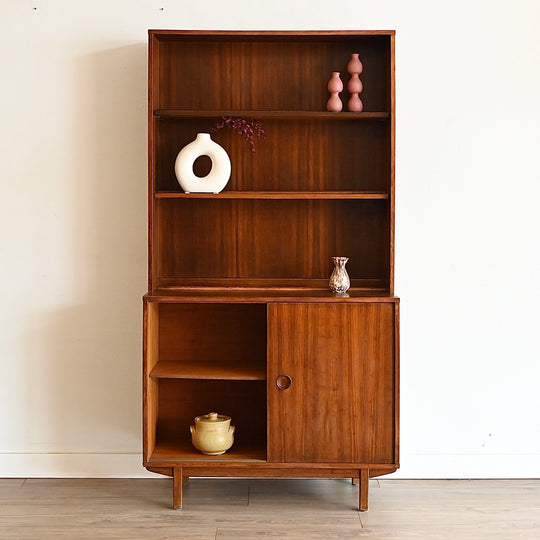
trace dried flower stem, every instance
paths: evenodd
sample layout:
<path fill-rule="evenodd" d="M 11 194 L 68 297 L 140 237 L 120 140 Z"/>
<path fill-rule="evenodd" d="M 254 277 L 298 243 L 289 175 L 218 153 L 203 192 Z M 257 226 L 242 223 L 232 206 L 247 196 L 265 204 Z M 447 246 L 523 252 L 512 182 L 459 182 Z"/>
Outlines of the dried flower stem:
<path fill-rule="evenodd" d="M 228 116 L 223 116 L 220 121 L 216 124 L 215 129 L 222 129 L 227 127 L 231 128 L 239 134 L 243 136 L 246 141 L 250 144 L 251 150 L 255 154 L 255 139 L 262 140 L 265 138 L 265 132 L 263 127 L 256 119 Z"/>

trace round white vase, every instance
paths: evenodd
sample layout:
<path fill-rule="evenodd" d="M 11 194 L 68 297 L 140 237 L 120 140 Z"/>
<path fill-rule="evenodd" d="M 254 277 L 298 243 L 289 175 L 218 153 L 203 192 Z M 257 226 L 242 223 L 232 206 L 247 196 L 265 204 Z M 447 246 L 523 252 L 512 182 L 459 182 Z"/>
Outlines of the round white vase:
<path fill-rule="evenodd" d="M 183 190 L 187 193 L 191 192 L 200 193 L 218 193 L 223 190 L 229 180 L 231 172 L 231 163 L 228 155 L 224 149 L 218 144 L 212 140 L 209 133 L 198 133 L 196 139 L 184 147 L 179 153 L 175 162 L 175 173 L 178 181 Z M 196 176 L 193 170 L 193 166 L 196 159 L 204 154 L 211 159 L 212 165 L 210 172 L 204 177 L 200 177 Z"/>

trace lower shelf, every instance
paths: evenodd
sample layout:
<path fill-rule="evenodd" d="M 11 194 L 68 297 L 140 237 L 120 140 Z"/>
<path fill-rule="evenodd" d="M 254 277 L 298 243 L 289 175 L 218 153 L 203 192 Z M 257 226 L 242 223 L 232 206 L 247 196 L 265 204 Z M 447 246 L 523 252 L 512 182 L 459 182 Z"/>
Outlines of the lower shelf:
<path fill-rule="evenodd" d="M 202 454 L 193 447 L 190 440 L 163 441 L 157 442 L 150 458 L 149 462 L 193 461 L 224 462 L 266 462 L 266 447 L 264 443 L 252 442 L 249 446 L 241 441 L 237 442 L 224 454 L 217 456 L 210 456 Z"/>

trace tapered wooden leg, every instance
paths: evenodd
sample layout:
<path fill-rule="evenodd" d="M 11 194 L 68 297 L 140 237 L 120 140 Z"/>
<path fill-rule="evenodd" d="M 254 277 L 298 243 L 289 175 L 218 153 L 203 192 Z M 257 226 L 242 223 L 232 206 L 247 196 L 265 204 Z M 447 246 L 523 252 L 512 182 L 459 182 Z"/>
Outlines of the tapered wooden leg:
<path fill-rule="evenodd" d="M 182 509 L 182 467 L 173 467 L 173 509 Z"/>
<path fill-rule="evenodd" d="M 369 469 L 360 469 L 359 502 L 359 510 L 364 511 L 368 510 L 368 500 L 369 478 Z"/>

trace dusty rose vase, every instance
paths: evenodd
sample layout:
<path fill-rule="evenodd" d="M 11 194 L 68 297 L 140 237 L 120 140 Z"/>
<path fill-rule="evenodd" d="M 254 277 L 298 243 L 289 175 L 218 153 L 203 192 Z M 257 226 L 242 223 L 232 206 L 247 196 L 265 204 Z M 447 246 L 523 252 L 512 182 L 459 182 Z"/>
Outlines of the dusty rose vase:
<path fill-rule="evenodd" d="M 347 89 L 350 95 L 347 105 L 348 110 L 352 112 L 361 112 L 363 109 L 363 104 L 359 96 L 363 89 L 363 85 L 359 77 L 363 70 L 363 65 L 359 58 L 359 53 L 353 53 L 347 65 L 347 70 L 351 76 L 347 85 Z"/>
<path fill-rule="evenodd" d="M 343 83 L 340 78 L 340 72 L 332 72 L 332 76 L 328 82 L 328 86 L 327 87 L 330 94 L 330 97 L 327 102 L 327 110 L 331 112 L 339 112 L 342 110 L 343 106 L 341 99 L 339 97 L 339 93 L 343 91 Z"/>

